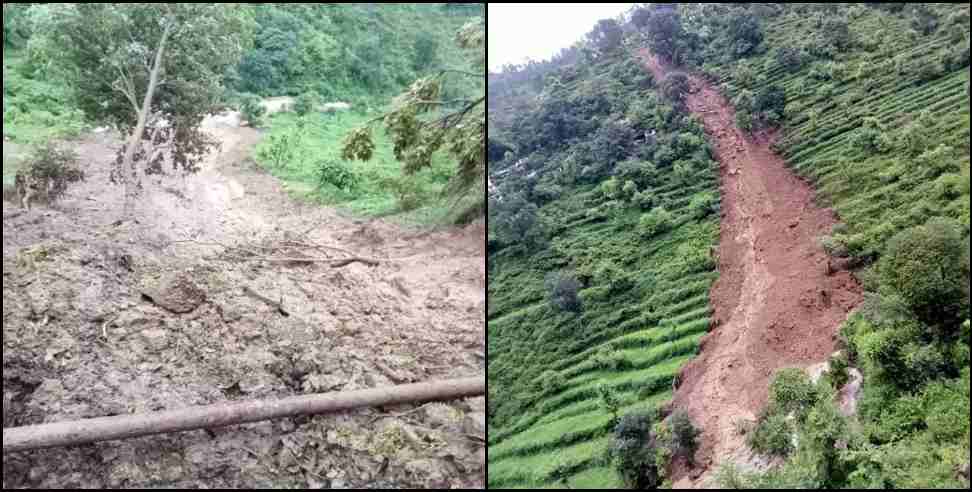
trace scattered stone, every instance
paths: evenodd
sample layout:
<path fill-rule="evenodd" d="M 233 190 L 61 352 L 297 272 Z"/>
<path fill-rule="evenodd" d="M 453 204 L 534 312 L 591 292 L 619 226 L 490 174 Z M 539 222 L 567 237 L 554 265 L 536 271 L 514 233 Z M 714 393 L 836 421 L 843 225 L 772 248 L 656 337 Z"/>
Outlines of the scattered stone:
<path fill-rule="evenodd" d="M 471 436 L 480 438 L 485 440 L 487 434 L 486 415 L 483 413 L 474 413 L 467 415 L 464 421 L 464 432 Z"/>
<path fill-rule="evenodd" d="M 453 465 L 443 460 L 438 460 L 424 459 L 412 461 L 406 464 L 405 468 L 409 472 L 425 481 L 429 488 L 449 488 L 441 486 L 446 483 L 446 477 L 455 474 Z"/>
<path fill-rule="evenodd" d="M 190 277 L 184 273 L 170 275 L 164 278 L 157 288 L 142 289 L 142 295 L 155 304 L 171 312 L 178 314 L 190 313 L 200 306 L 206 299 L 206 294 L 198 287 L 194 283 Z"/>
<path fill-rule="evenodd" d="M 448 405 L 439 403 L 428 404 L 424 409 L 425 419 L 433 428 L 445 428 L 449 429 L 458 427 L 462 424 L 463 418 L 461 413 Z"/>
<path fill-rule="evenodd" d="M 314 374 L 307 377 L 303 384 L 303 388 L 306 393 L 324 393 L 341 389 L 348 382 L 346 378 L 342 378 L 330 375 Z"/>
<path fill-rule="evenodd" d="M 162 329 L 151 329 L 142 332 L 142 338 L 147 347 L 155 351 L 160 351 L 166 348 L 168 344 L 167 332 Z"/>

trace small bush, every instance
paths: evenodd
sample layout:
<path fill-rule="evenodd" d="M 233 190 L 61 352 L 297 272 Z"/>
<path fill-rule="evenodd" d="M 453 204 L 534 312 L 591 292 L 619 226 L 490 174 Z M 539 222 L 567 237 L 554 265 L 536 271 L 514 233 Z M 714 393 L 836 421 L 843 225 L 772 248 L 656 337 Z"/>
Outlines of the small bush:
<path fill-rule="evenodd" d="M 417 209 L 423 205 L 429 198 L 428 194 L 424 191 L 419 182 L 413 177 L 407 175 L 404 175 L 392 178 L 386 178 L 383 185 L 392 192 L 396 199 L 399 210 L 405 212 Z M 343 176 L 339 170 L 335 177 L 338 182 L 344 182 L 352 184 L 346 191 L 352 192 L 358 190 L 360 186 L 358 179 L 353 173 L 349 176 Z M 351 173 L 350 169 L 344 171 Z"/>
<path fill-rule="evenodd" d="M 21 169 L 17 174 L 18 181 L 23 181 L 26 187 L 37 193 L 36 198 L 51 205 L 62 198 L 71 184 L 84 180 L 84 174 L 79 165 L 79 157 L 73 150 L 61 148 L 52 142 L 34 148 L 23 164 Z"/>
<path fill-rule="evenodd" d="M 677 409 L 669 418 L 669 425 L 672 434 L 674 447 L 672 451 L 674 456 L 684 456 L 692 463 L 695 453 L 698 447 L 698 438 L 702 433 L 696 428 L 688 414 L 684 409 Z"/>
<path fill-rule="evenodd" d="M 541 391 L 550 394 L 560 393 L 567 385 L 566 380 L 562 374 L 556 371 L 548 370 L 543 373 L 539 381 Z"/>
<path fill-rule="evenodd" d="M 636 193 L 632 198 L 632 204 L 644 211 L 650 210 L 654 206 L 655 201 L 653 196 L 648 190 Z"/>
<path fill-rule="evenodd" d="M 602 347 L 593 357 L 592 362 L 595 367 L 600 370 L 618 372 L 622 371 L 631 367 L 630 361 L 620 352 L 613 351 L 606 347 Z"/>
<path fill-rule="evenodd" d="M 574 275 L 566 273 L 552 273 L 547 276 L 546 281 L 546 286 L 548 291 L 551 304 L 560 311 L 579 313 L 583 309 L 579 294 L 581 285 Z"/>
<path fill-rule="evenodd" d="M 255 128 L 262 126 L 264 117 L 266 113 L 266 108 L 261 105 L 261 98 L 253 94 L 243 94 L 240 98 L 240 111 L 242 116 L 248 123 L 250 127 Z"/>
<path fill-rule="evenodd" d="M 673 217 L 671 213 L 664 209 L 660 208 L 652 211 L 642 216 L 639 221 L 639 231 L 644 239 L 651 239 L 669 231 L 673 224 Z"/>
<path fill-rule="evenodd" d="M 841 351 L 840 353 L 830 359 L 829 369 L 826 376 L 832 384 L 834 389 L 838 390 L 844 387 L 850 380 L 850 376 L 848 371 L 849 367 L 849 359 L 847 354 L 845 351 Z"/>
<path fill-rule="evenodd" d="M 811 407 L 818 401 L 818 394 L 808 375 L 802 370 L 795 368 L 779 370 L 770 386 L 770 397 L 771 405 L 785 415 L 795 413 L 798 419 Z"/>
<path fill-rule="evenodd" d="M 294 102 L 293 109 L 298 116 L 306 116 L 315 110 L 322 100 L 316 92 L 309 92 L 298 96 Z"/>
<path fill-rule="evenodd" d="M 641 490 L 658 488 L 661 483 L 661 478 L 656 460 L 657 443 L 652 431 L 652 417 L 645 413 L 635 413 L 623 416 L 615 428 L 614 436 L 609 450 L 614 466 L 625 488 Z"/>
<path fill-rule="evenodd" d="M 750 448 L 761 454 L 786 457 L 794 450 L 792 440 L 794 429 L 785 413 L 771 407 L 761 414 L 754 429 L 747 436 L 747 443 Z"/>
<path fill-rule="evenodd" d="M 618 421 L 618 414 L 621 404 L 620 396 L 616 390 L 604 383 L 600 383 L 596 389 L 598 400 L 602 409 L 613 416 L 615 423 Z"/>

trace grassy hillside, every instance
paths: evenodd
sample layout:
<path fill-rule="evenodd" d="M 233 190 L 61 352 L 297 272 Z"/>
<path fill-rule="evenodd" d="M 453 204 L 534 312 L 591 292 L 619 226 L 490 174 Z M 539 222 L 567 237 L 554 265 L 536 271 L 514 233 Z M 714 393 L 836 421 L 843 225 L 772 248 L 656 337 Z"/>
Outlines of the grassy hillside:
<path fill-rule="evenodd" d="M 765 37 L 767 53 L 734 63 L 712 66 L 709 71 L 736 98 L 744 88 L 740 75 L 743 71 L 762 86 L 778 85 L 786 91 L 787 116 L 778 148 L 796 172 L 814 181 L 848 226 L 832 239 L 852 255 L 876 257 L 888 239 L 901 230 L 925 223 L 930 217 L 944 215 L 963 222 L 969 228 L 969 195 L 961 193 L 960 171 L 969 161 L 970 134 L 968 40 L 969 27 L 968 6 L 934 5 L 942 26 L 927 36 L 912 31 L 910 16 L 856 5 L 833 15 L 846 15 L 857 46 L 830 59 L 806 60 L 802 68 L 790 71 L 777 62 L 776 48 L 792 47 L 821 33 L 815 16 L 800 12 L 787 12 L 766 22 Z M 875 147 L 861 140 L 867 118 L 876 118 L 879 145 Z"/>
<path fill-rule="evenodd" d="M 597 61 L 552 69 L 538 103 L 512 118 L 508 127 L 497 118 L 498 131 L 490 137 L 512 148 L 507 158 L 489 162 L 502 196 L 490 204 L 489 309 L 488 325 L 490 402 L 489 487 L 540 487 L 560 485 L 565 478 L 574 487 L 616 485 L 617 478 L 604 457 L 615 417 L 599 395 L 605 388 L 617 397 L 618 415 L 657 408 L 670 400 L 673 380 L 680 367 L 697 352 L 700 338 L 709 328 L 708 291 L 716 276 L 710 250 L 718 237 L 716 169 L 699 123 L 657 93 L 656 84 L 628 51 L 621 50 Z M 563 311 L 550 299 L 549 274 L 563 271 L 579 279 L 581 312 Z M 526 231 L 516 225 L 536 206 L 535 226 Z M 533 89 L 510 91 L 519 97 Z"/>

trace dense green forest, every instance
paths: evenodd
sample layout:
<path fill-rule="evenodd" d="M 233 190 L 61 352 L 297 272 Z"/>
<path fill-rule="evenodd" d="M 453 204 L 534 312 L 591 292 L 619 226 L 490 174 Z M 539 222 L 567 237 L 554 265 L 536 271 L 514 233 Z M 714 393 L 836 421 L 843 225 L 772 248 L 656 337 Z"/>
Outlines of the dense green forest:
<path fill-rule="evenodd" d="M 482 201 L 467 190 L 443 199 L 458 168 L 455 157 L 447 152 L 436 152 L 431 168 L 407 177 L 402 174 L 394 139 L 382 130 L 376 133 L 377 160 L 367 163 L 353 163 L 340 157 L 344 135 L 388 111 L 392 99 L 419 79 L 446 71 L 484 73 L 477 65 L 479 49 L 456 40 L 463 27 L 483 15 L 483 4 L 310 4 L 243 4 L 231 14 L 240 22 L 240 56 L 218 76 L 223 107 L 239 109 L 270 135 L 254 158 L 259 164 L 290 183 L 296 195 L 329 204 L 339 204 L 359 214 L 384 215 L 413 211 L 414 219 L 424 222 L 456 218 L 457 213 L 483 207 Z M 28 145 L 77 136 L 101 123 L 93 120 L 61 59 L 63 38 L 56 28 L 62 20 L 63 4 L 5 3 L 4 28 L 4 137 L 17 144 Z M 441 82 L 440 100 L 463 100 L 483 93 L 484 77 L 451 74 Z M 259 119 L 260 97 L 295 97 L 294 112 Z M 312 109 L 322 103 L 349 103 L 350 112 L 327 115 Z M 17 165 L 5 153 L 4 180 L 8 184 Z M 305 159 L 301 156 L 326 156 L 326 159 Z M 453 107 L 442 107 L 437 113 L 446 114 Z"/>
<path fill-rule="evenodd" d="M 592 487 L 661 485 L 671 456 L 691 446 L 671 417 L 650 431 L 671 391 L 679 367 L 696 353 L 699 337 L 709 329 L 708 291 L 717 274 L 710 253 L 718 238 L 718 179 L 701 125 L 679 105 L 686 81 L 676 74 L 661 82 L 646 75 L 638 55 L 643 48 L 718 85 L 737 108 L 737 125 L 744 130 L 779 129 L 777 149 L 796 173 L 812 181 L 843 222 L 822 242 L 827 252 L 849 264 L 868 292 L 864 305 L 843 325 L 838 345 L 844 355 L 833 367 L 860 367 L 865 379 L 857 418 L 849 420 L 833 410 L 832 396 L 841 374 L 814 384 L 787 372 L 770 388 L 773 404 L 762 413 L 750 443 L 758 452 L 785 458 L 783 465 L 763 474 L 743 472 L 726 462 L 720 476 L 722 486 L 746 488 L 961 488 L 969 485 L 969 5 L 899 4 L 638 4 L 619 21 L 601 20 L 587 37 L 549 61 L 509 67 L 489 75 L 489 176 L 494 186 L 489 207 L 489 281 L 490 487 Z"/>

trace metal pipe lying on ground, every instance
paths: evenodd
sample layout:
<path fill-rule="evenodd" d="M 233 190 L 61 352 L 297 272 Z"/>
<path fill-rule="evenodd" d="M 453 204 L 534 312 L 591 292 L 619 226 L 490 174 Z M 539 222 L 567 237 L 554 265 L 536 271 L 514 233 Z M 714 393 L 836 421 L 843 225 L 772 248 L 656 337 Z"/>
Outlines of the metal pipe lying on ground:
<path fill-rule="evenodd" d="M 341 412 L 359 408 L 453 400 L 462 398 L 484 396 L 486 392 L 485 378 L 480 377 L 330 394 L 321 394 L 295 397 L 274 401 L 259 401 L 216 405 L 138 415 L 108 417 L 6 429 L 2 431 L 3 454 L 46 448 L 70 446 L 195 430 L 219 428 L 280 418 Z"/>

